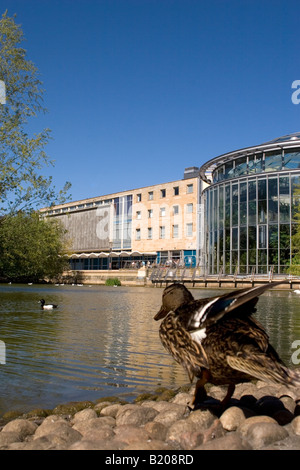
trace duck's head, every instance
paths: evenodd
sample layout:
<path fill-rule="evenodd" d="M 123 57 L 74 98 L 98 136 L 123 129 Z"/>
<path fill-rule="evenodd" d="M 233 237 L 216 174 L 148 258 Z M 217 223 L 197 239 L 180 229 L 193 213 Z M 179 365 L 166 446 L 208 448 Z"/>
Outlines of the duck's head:
<path fill-rule="evenodd" d="M 183 304 L 194 300 L 193 296 L 185 286 L 181 284 L 172 284 L 166 287 L 163 292 L 162 301 L 162 305 L 158 313 L 154 317 L 155 321 L 164 318 L 170 311 L 174 311 Z"/>
<path fill-rule="evenodd" d="M 41 305 L 42 307 L 45 303 L 45 301 L 46 300 L 42 299 L 39 301 Z"/>

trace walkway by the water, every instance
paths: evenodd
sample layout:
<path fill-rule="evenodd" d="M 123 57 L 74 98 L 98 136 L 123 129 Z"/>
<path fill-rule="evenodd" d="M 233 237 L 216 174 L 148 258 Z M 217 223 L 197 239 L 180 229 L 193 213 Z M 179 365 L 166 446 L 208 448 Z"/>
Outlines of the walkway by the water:
<path fill-rule="evenodd" d="M 300 278 L 295 276 L 287 275 L 274 275 L 272 271 L 265 275 L 258 275 L 254 273 L 250 275 L 235 274 L 231 275 L 224 275 L 222 270 L 218 275 L 208 275 L 203 272 L 203 268 L 199 267 L 190 268 L 178 267 L 159 266 L 151 270 L 149 277 L 149 280 L 154 284 L 158 284 L 160 285 L 175 282 L 189 283 L 192 287 L 221 287 L 225 288 L 248 287 L 265 283 L 282 280 L 283 284 L 278 287 L 289 289 L 297 289 L 300 285 Z"/>

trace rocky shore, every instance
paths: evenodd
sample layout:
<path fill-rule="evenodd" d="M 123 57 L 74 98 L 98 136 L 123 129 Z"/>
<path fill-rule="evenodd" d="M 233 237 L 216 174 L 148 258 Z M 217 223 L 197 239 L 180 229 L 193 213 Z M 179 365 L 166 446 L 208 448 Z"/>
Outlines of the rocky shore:
<path fill-rule="evenodd" d="M 224 397 L 227 388 L 212 386 L 208 387 L 208 395 L 213 398 L 210 408 L 193 411 L 188 407 L 192 399 L 194 387 L 183 387 L 178 390 L 159 389 L 152 393 L 139 396 L 131 403 L 127 403 L 115 397 L 103 398 L 95 402 L 76 402 L 58 406 L 52 410 L 38 409 L 26 414 L 6 413 L 0 420 L 0 450 L 111 450 L 115 451 L 156 450 L 162 451 L 229 450 L 289 450 L 300 449 L 300 391 L 282 386 L 268 385 L 260 381 L 256 383 L 242 384 L 237 386 L 228 408 L 221 412 L 217 402 Z"/>

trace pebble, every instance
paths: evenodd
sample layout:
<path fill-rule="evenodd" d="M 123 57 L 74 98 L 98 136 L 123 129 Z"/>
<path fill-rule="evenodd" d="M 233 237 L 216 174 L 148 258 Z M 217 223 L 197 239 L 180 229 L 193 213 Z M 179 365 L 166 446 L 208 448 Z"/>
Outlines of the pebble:
<path fill-rule="evenodd" d="M 21 441 L 29 435 L 33 435 L 37 430 L 38 426 L 36 424 L 25 419 L 16 419 L 6 424 L 3 429 L 2 432 L 13 432 L 17 433 Z"/>
<path fill-rule="evenodd" d="M 246 434 L 246 438 L 250 445 L 256 449 L 258 449 L 267 445 L 274 442 L 283 440 L 288 437 L 288 431 L 283 427 L 276 423 L 268 423 L 258 423 L 254 424 L 248 428 L 248 430 Z"/>
<path fill-rule="evenodd" d="M 221 413 L 216 406 L 206 409 L 191 410 L 194 387 L 185 387 L 179 390 L 160 389 L 152 393 L 143 394 L 131 403 L 127 403 L 115 397 L 109 397 L 99 400 L 95 403 L 88 401 L 59 405 L 52 410 L 34 410 L 27 414 L 7 413 L 0 419 L 0 450 L 145 450 L 182 451 L 213 450 L 243 450 L 300 449 L 300 429 L 299 390 L 281 386 L 271 385 L 258 381 L 257 383 L 239 384 L 226 410 Z M 224 387 L 210 386 L 207 394 L 216 400 L 222 399 L 227 391 Z"/>
<path fill-rule="evenodd" d="M 220 417 L 220 421 L 224 429 L 228 431 L 236 431 L 237 429 L 246 419 L 245 415 L 242 409 L 236 406 L 232 406 L 223 412 L 222 416 Z"/>
<path fill-rule="evenodd" d="M 292 421 L 292 426 L 293 430 L 296 435 L 300 435 L 300 416 L 295 417 Z"/>

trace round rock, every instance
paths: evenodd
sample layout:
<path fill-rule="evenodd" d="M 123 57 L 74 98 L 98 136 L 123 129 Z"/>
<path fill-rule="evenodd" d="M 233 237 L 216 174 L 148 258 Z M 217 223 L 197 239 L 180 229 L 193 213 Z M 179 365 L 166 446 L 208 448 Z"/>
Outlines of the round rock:
<path fill-rule="evenodd" d="M 152 421 L 147 423 L 146 422 L 145 429 L 150 435 L 151 439 L 160 440 L 165 440 L 166 438 L 167 433 L 168 429 L 167 426 L 166 426 L 161 423 Z"/>
<path fill-rule="evenodd" d="M 199 429 L 207 429 L 212 425 L 216 418 L 216 417 L 211 411 L 207 410 L 196 410 L 192 412 L 191 412 L 187 419 L 197 425 Z"/>
<path fill-rule="evenodd" d="M 291 423 L 292 428 L 294 432 L 296 435 L 300 435 L 300 416 L 296 416 L 298 417 L 295 417 Z"/>
<path fill-rule="evenodd" d="M 143 407 L 136 405 L 135 408 L 127 408 L 121 411 L 117 414 L 116 421 L 116 426 L 124 425 L 128 425 L 139 426 L 143 425 L 152 420 L 157 416 L 158 412 L 152 408 Z"/>
<path fill-rule="evenodd" d="M 106 407 L 101 410 L 101 415 L 106 416 L 110 416 L 114 418 L 115 418 L 120 410 L 121 410 L 122 406 L 121 404 L 114 404 Z"/>
<path fill-rule="evenodd" d="M 224 429 L 228 431 L 235 431 L 245 420 L 246 419 L 244 413 L 240 408 L 233 406 L 224 411 L 220 418 L 221 423 Z"/>
<path fill-rule="evenodd" d="M 116 427 L 115 432 L 116 439 L 126 443 L 127 445 L 140 441 L 145 441 L 145 442 L 150 439 L 150 435 L 145 428 L 138 427 L 125 425 L 121 425 L 121 426 Z"/>
<path fill-rule="evenodd" d="M 277 424 L 276 420 L 268 416 L 255 416 L 248 418 L 239 426 L 238 430 L 241 434 L 242 435 L 246 435 L 248 431 L 248 430 L 253 424 L 270 423 Z"/>
<path fill-rule="evenodd" d="M 247 440 L 254 449 L 259 449 L 275 442 L 285 439 L 288 435 L 287 430 L 282 427 L 278 424 L 272 423 L 262 422 L 254 424 L 248 428 L 246 435 Z"/>
<path fill-rule="evenodd" d="M 73 429 L 77 431 L 84 437 L 87 433 L 92 432 L 100 431 L 104 428 L 107 428 L 112 429 L 115 423 L 114 419 L 110 417 L 102 417 L 104 418 L 98 417 L 100 418 L 94 418 L 87 420 L 80 421 L 74 424 Z"/>
<path fill-rule="evenodd" d="M 165 426 L 169 426 L 176 421 L 185 417 L 187 413 L 187 409 L 184 405 L 172 404 L 172 406 L 157 414 L 157 415 L 154 419 L 155 422 L 159 422 Z"/>
<path fill-rule="evenodd" d="M 97 418 L 97 414 L 93 409 L 89 408 L 77 412 L 74 416 L 73 421 L 73 423 L 77 423 L 83 421 L 89 420 L 95 418 Z"/>
<path fill-rule="evenodd" d="M 41 438 L 39 437 L 53 435 L 55 438 L 55 442 L 60 445 L 70 445 L 75 442 L 81 439 L 82 435 L 77 431 L 71 427 L 69 423 L 62 419 L 55 421 L 45 421 L 39 426 L 34 435 L 34 439 Z"/>
<path fill-rule="evenodd" d="M 3 432 L 13 432 L 18 434 L 20 440 L 23 440 L 26 436 L 34 434 L 38 426 L 34 423 L 28 420 L 22 419 L 16 419 L 12 421 L 11 421 L 5 425 L 2 431 Z"/>
<path fill-rule="evenodd" d="M 199 446 L 194 450 L 247 450 L 251 449 L 248 443 L 243 440 L 241 436 L 237 433 L 228 433 L 227 435 L 216 439 L 211 440 Z"/>
<path fill-rule="evenodd" d="M 5 432 L 1 431 L 3 432 L 0 432 L 0 448 L 16 442 L 20 442 L 21 441 L 20 436 L 18 432 L 9 431 Z"/>
<path fill-rule="evenodd" d="M 195 432 L 199 430 L 198 426 L 190 420 L 185 419 L 181 419 L 173 423 L 169 428 L 166 435 L 166 440 L 171 442 L 175 442 L 179 444 L 185 439 L 185 436 L 188 436 Z"/>

